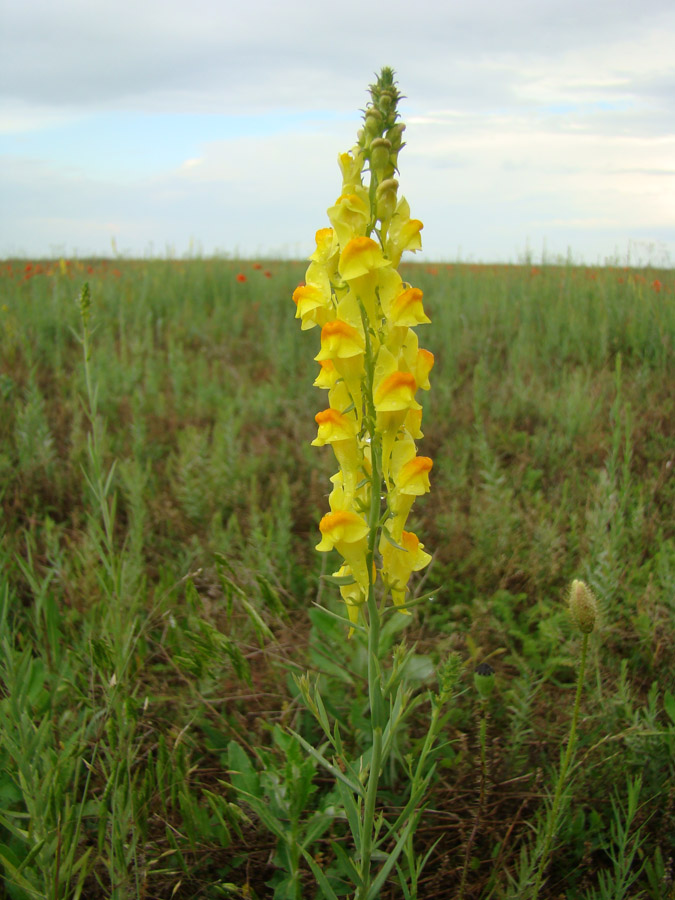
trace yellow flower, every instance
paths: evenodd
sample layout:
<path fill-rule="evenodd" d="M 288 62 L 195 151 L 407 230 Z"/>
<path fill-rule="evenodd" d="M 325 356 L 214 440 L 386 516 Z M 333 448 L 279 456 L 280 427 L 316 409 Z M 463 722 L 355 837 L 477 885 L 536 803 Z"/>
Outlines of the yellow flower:
<path fill-rule="evenodd" d="M 335 385 L 336 381 L 340 377 L 331 359 L 325 359 L 319 361 L 320 367 L 320 371 L 312 386 L 330 390 Z"/>
<path fill-rule="evenodd" d="M 318 436 L 312 443 L 313 446 L 322 446 L 328 443 L 339 441 L 351 440 L 357 437 L 354 422 L 355 421 L 332 407 L 316 414 L 315 419 L 318 426 Z"/>
<path fill-rule="evenodd" d="M 307 330 L 318 325 L 322 326 L 332 318 L 334 314 L 330 302 L 330 293 L 327 298 L 324 293 L 317 285 L 311 284 L 298 286 L 291 297 L 296 305 L 296 317 L 302 320 L 301 330 Z"/>
<path fill-rule="evenodd" d="M 346 605 L 348 618 L 354 625 L 357 624 L 360 610 L 366 600 L 366 595 L 360 585 L 355 580 L 350 584 L 339 586 L 340 593 Z M 344 565 L 332 575 L 342 578 L 353 576 L 351 569 L 348 565 Z M 354 632 L 353 626 L 348 633 L 348 639 L 351 638 Z"/>
<path fill-rule="evenodd" d="M 369 582 L 366 564 L 367 540 L 369 528 L 365 520 L 358 514 L 350 510 L 341 509 L 325 514 L 318 525 L 323 538 L 316 547 L 318 551 L 327 552 L 335 548 L 342 556 L 350 567 L 357 582 L 366 593 L 368 590 Z"/>
<path fill-rule="evenodd" d="M 413 327 L 420 324 L 427 324 L 431 321 L 425 313 L 422 303 L 423 292 L 420 289 L 411 287 L 403 291 L 394 300 L 387 315 L 393 324 L 399 326 L 406 326 Z"/>
<path fill-rule="evenodd" d="M 383 559 L 383 576 L 390 588 L 394 602 L 399 607 L 401 612 L 407 613 L 404 605 L 408 582 L 413 571 L 422 570 L 433 558 L 423 550 L 424 546 L 414 533 L 403 531 L 401 536 L 400 549 L 396 547 L 383 536 L 381 540 L 380 547 Z"/>
<path fill-rule="evenodd" d="M 388 496 L 389 509 L 393 517 L 388 522 L 389 530 L 396 541 L 400 541 L 402 532 L 415 498 L 422 495 L 430 490 L 429 474 L 434 462 L 428 457 L 418 457 L 413 439 L 407 432 L 403 437 L 395 442 L 391 456 L 391 476 L 394 486 Z"/>
<path fill-rule="evenodd" d="M 341 195 L 333 206 L 326 211 L 337 235 L 340 246 L 344 247 L 351 239 L 359 235 L 365 235 L 370 219 L 370 212 L 368 192 L 362 187 L 355 187 L 353 192 Z"/>
<path fill-rule="evenodd" d="M 345 381 L 355 407 L 357 420 L 360 428 L 362 412 L 362 379 L 364 372 L 365 341 L 358 329 L 340 319 L 336 319 L 325 324 L 322 329 L 321 338 L 321 349 L 314 360 L 321 362 L 328 359 L 332 361 L 334 368 Z"/>
<path fill-rule="evenodd" d="M 357 187 L 362 187 L 362 173 L 364 162 L 363 154 L 357 146 L 350 152 L 346 152 L 338 154 L 338 162 L 343 178 L 343 195 L 351 192 Z"/>
<path fill-rule="evenodd" d="M 321 350 L 314 359 L 320 362 L 326 359 L 330 359 L 334 362 L 339 359 L 346 359 L 364 354 L 365 348 L 365 342 L 358 330 L 353 326 L 339 319 L 334 319 L 323 325 L 321 335 Z"/>
<path fill-rule="evenodd" d="M 409 372 L 396 371 L 382 379 L 375 390 L 375 408 L 377 412 L 395 412 L 409 409 L 413 405 L 417 386 L 414 376 Z"/>
<path fill-rule="evenodd" d="M 416 362 L 414 372 L 416 381 L 419 387 L 423 390 L 430 390 L 429 374 L 434 364 L 435 360 L 434 356 L 430 351 L 420 348 L 417 353 Z"/>
<path fill-rule="evenodd" d="M 318 229 L 315 235 L 315 240 L 317 248 L 309 258 L 311 260 L 324 265 L 330 260 L 332 256 L 337 255 L 338 247 L 335 234 L 332 228 Z"/>
<path fill-rule="evenodd" d="M 410 218 L 410 209 L 406 200 L 402 197 L 390 222 L 386 246 L 387 256 L 391 259 L 394 266 L 398 266 L 403 252 L 407 250 L 414 251 L 421 249 L 421 237 L 420 232 L 424 226 L 420 220 Z"/>
<path fill-rule="evenodd" d="M 367 236 L 358 236 L 349 240 L 343 248 L 340 255 L 339 268 L 340 273 L 345 281 L 351 281 L 369 274 L 380 268 L 390 266 L 391 262 L 385 258 L 378 243 Z"/>
<path fill-rule="evenodd" d="M 351 497 L 355 492 L 356 486 L 361 476 L 363 459 L 357 438 L 357 428 L 355 419 L 332 408 L 328 408 L 314 416 L 318 426 L 317 436 L 311 446 L 323 446 L 328 443 L 332 446 L 343 476 L 344 489 Z"/>
<path fill-rule="evenodd" d="M 429 474 L 433 466 L 433 462 L 429 457 L 417 456 L 410 460 L 394 475 L 394 479 L 397 490 L 403 494 L 418 496 L 430 491 Z"/>

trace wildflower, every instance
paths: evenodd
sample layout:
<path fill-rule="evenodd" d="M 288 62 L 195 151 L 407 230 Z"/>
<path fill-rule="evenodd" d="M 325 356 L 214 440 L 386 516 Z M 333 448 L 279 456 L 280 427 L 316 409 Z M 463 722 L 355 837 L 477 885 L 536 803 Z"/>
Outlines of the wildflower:
<path fill-rule="evenodd" d="M 236 276 L 236 281 L 240 283 L 243 283 L 247 281 L 247 276 L 243 273 L 239 272 Z"/>
<path fill-rule="evenodd" d="M 404 605 L 408 582 L 412 572 L 421 570 L 430 562 L 431 556 L 424 551 L 424 546 L 414 533 L 403 531 L 401 537 L 401 545 L 397 546 L 393 543 L 383 534 L 380 546 L 384 564 L 383 570 L 394 601 L 401 611 L 408 613 Z"/>
<path fill-rule="evenodd" d="M 404 252 L 420 250 L 422 223 L 411 217 L 408 202 L 399 196 L 398 161 L 405 126 L 398 120 L 397 103 L 400 97 L 391 70 L 384 70 L 377 83 L 371 86 L 371 97 L 355 147 L 337 157 L 342 180 L 340 195 L 327 211 L 330 227 L 318 229 L 304 282 L 295 289 L 293 298 L 303 331 L 320 327 L 320 348 L 315 358 L 321 367 L 313 384 L 328 392 L 328 406 L 316 415 L 317 431 L 313 446 L 331 446 L 338 465 L 329 499 L 330 511 L 321 518 L 319 552 L 336 550 L 344 560 L 336 574 L 353 580 L 339 584 L 349 620 L 355 626 L 364 603 L 373 615 L 371 600 L 377 575 L 398 608 L 404 608 L 410 575 L 428 564 L 431 558 L 417 536 L 404 528 L 415 498 L 429 491 L 430 458 L 418 456 L 415 441 L 421 438 L 422 408 L 416 398 L 418 390 L 429 390 L 433 355 L 420 347 L 414 328 L 429 323 L 421 290 L 403 281 L 397 269 Z"/>

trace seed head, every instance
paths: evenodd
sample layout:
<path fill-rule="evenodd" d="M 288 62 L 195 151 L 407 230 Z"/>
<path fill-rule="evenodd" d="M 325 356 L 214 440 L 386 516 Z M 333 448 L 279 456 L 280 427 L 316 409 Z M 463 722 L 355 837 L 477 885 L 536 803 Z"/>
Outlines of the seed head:
<path fill-rule="evenodd" d="M 595 596 L 585 582 L 575 579 L 572 583 L 570 590 L 569 601 L 569 608 L 571 617 L 575 625 L 582 633 L 587 634 L 591 633 L 594 629 L 597 616 L 597 602 Z"/>
<path fill-rule="evenodd" d="M 484 662 L 477 666 L 474 672 L 474 683 L 477 690 L 480 695 L 481 699 L 486 700 L 490 697 L 494 688 L 495 678 L 494 669 L 488 663 Z"/>

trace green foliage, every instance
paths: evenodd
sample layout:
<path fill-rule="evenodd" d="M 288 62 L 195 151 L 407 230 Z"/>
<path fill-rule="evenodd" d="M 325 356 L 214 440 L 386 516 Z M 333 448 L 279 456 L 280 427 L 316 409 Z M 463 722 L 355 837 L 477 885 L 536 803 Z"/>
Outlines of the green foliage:
<path fill-rule="evenodd" d="M 359 830 L 346 781 L 329 790 L 326 763 L 358 785 L 362 775 L 339 768 L 337 743 L 368 765 L 366 651 L 359 632 L 350 640 L 315 545 L 331 461 L 308 451 L 319 395 L 307 390 L 307 335 L 299 334 L 290 298 L 304 264 L 191 259 L 50 262 L 28 278 L 17 260 L 0 265 L 0 649 L 0 895 L 12 899 L 249 897 L 344 896 L 356 870 L 346 842 Z M 414 267 L 407 278 L 422 287 L 432 323 L 428 343 L 437 358 L 424 416 L 424 451 L 434 459 L 431 494 L 416 505 L 414 526 L 435 558 L 429 576 L 415 588 L 432 596 L 385 620 L 381 648 L 391 654 L 409 629 L 386 700 L 400 712 L 404 679 L 408 706 L 389 735 L 374 871 L 393 850 L 397 855 L 378 887 L 383 900 L 457 897 L 466 858 L 465 897 L 496 900 L 528 889 L 548 832 L 555 775 L 573 706 L 579 644 L 566 615 L 564 597 L 572 577 L 587 580 L 600 602 L 599 627 L 590 644 L 575 752 L 542 898 L 671 900 L 673 893 L 675 706 L 673 686 L 675 593 L 675 461 L 673 457 L 675 312 L 672 272 L 545 266 L 454 266 Z M 438 717 L 444 744 L 427 759 L 437 767 L 421 793 L 414 848 L 401 816 L 427 732 L 435 668 L 462 659 L 447 675 L 449 698 Z M 472 686 L 473 667 L 486 658 L 497 672 L 484 734 Z M 301 708 L 296 675 L 311 668 L 331 734 Z M 90 284 L 87 315 L 81 315 L 84 280 Z"/>

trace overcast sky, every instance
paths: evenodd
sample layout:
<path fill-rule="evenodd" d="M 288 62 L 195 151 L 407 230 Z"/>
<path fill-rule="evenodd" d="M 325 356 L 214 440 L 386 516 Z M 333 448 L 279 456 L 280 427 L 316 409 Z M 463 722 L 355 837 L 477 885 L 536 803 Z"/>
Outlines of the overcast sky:
<path fill-rule="evenodd" d="M 341 188 L 336 156 L 353 145 L 369 83 L 381 65 L 393 66 L 405 99 L 400 106 L 408 143 L 399 157 L 401 193 L 407 197 L 413 217 L 423 219 L 424 260 L 519 261 L 529 252 L 534 259 L 567 257 L 579 262 L 628 261 L 675 265 L 675 5 L 672 0 L 421 0 L 344 0 L 335 4 L 288 0 L 236 2 L 229 0 L 0 0 L 0 255 L 111 255 L 113 238 L 119 252 L 130 255 L 207 254 L 306 256 Z"/>

